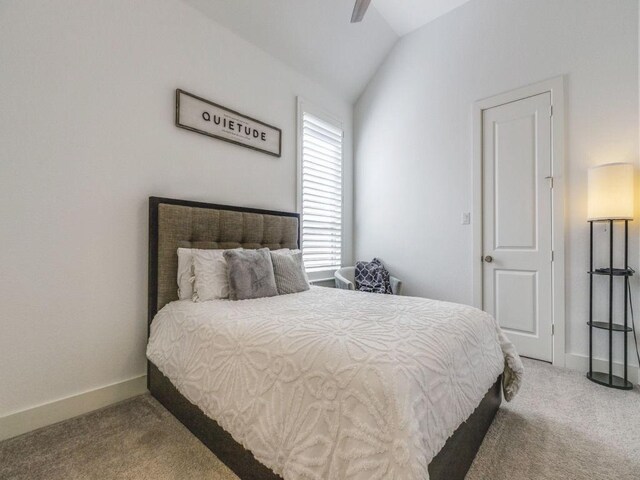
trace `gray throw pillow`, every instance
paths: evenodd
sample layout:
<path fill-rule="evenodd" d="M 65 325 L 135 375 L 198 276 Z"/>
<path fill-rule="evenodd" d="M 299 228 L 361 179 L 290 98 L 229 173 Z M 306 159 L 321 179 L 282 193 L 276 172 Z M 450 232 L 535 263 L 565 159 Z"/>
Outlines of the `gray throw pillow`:
<path fill-rule="evenodd" d="M 293 253 L 278 253 L 272 252 L 271 255 L 278 294 L 287 294 L 305 291 L 310 288 L 305 272 L 301 252 Z"/>
<path fill-rule="evenodd" d="M 271 257 L 268 248 L 256 250 L 226 250 L 223 254 L 228 266 L 229 288 L 229 298 L 233 300 L 240 300 L 274 296 L 278 294 Z"/>

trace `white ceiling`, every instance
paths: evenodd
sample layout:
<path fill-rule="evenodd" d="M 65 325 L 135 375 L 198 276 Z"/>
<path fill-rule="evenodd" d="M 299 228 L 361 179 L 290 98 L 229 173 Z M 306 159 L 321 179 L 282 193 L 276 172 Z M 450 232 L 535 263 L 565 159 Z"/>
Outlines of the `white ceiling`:
<path fill-rule="evenodd" d="M 370 8 L 362 23 L 350 24 L 353 2 L 349 0 L 183 0 L 210 18 L 228 28 L 247 40 L 350 101 L 356 100 L 398 38 L 396 34 L 377 10 Z"/>
<path fill-rule="evenodd" d="M 382 15 L 397 34 L 402 36 L 441 16 L 471 0 L 373 0 L 372 4 Z"/>
<path fill-rule="evenodd" d="M 200 12 L 304 74 L 350 101 L 355 102 L 398 38 L 465 3 L 470 0 L 374 0 L 361 23 L 351 24 L 350 20 L 355 0 L 182 0 Z"/>

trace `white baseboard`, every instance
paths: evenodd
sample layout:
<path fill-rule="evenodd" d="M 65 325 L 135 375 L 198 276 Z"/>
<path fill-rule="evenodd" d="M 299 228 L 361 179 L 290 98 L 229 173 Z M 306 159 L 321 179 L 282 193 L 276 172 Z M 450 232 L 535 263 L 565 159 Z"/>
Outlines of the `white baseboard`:
<path fill-rule="evenodd" d="M 589 369 L 589 361 L 588 356 L 568 353 L 569 354 L 565 354 L 565 366 L 570 369 L 586 373 Z M 634 384 L 640 383 L 640 371 L 638 367 L 629 365 L 628 368 L 628 380 Z M 595 358 L 593 360 L 593 368 L 595 371 L 608 372 L 608 360 Z M 614 375 L 623 376 L 623 363 L 614 362 L 613 367 L 613 371 Z"/>
<path fill-rule="evenodd" d="M 8 415 L 0 418 L 0 441 L 20 435 L 36 429 L 66 420 L 144 393 L 147 391 L 146 382 L 146 375 L 135 378 L 49 403 Z"/>

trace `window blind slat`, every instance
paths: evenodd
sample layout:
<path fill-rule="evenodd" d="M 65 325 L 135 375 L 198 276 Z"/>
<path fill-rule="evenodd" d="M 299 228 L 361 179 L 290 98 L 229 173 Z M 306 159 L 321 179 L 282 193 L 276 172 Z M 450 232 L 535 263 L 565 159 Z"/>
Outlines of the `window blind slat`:
<path fill-rule="evenodd" d="M 341 174 L 342 170 L 340 163 L 336 162 L 330 157 L 314 152 L 310 152 L 305 149 L 303 153 L 303 165 L 312 164 L 317 166 L 320 165 L 324 166 L 324 168 L 329 168 L 335 170 Z"/>
<path fill-rule="evenodd" d="M 308 241 L 311 242 L 340 243 L 342 239 L 342 235 L 328 235 L 330 234 L 323 235 L 319 235 L 315 232 L 307 232 L 306 235 Z"/>
<path fill-rule="evenodd" d="M 327 264 L 331 265 L 337 263 L 339 263 L 341 259 L 337 256 L 333 257 L 319 256 L 321 257 L 311 257 L 304 260 L 312 265 L 310 266 L 315 266 L 320 267 Z"/>
<path fill-rule="evenodd" d="M 325 266 L 317 267 L 311 266 L 313 267 L 306 267 L 307 272 L 310 273 L 321 272 L 326 271 L 332 269 L 336 269 L 336 270 L 342 266 L 339 262 L 336 262 L 335 265 L 330 265 L 329 267 Z"/>
<path fill-rule="evenodd" d="M 324 226 L 316 226 L 312 227 L 306 226 L 308 225 L 303 226 L 303 234 L 311 240 L 315 240 L 332 241 L 338 240 L 342 238 L 341 232 L 338 230 L 341 228 L 341 224 L 337 224 L 332 228 L 327 228 Z"/>
<path fill-rule="evenodd" d="M 342 183 L 341 177 L 331 173 L 327 173 L 305 163 L 305 173 L 302 175 L 310 179 L 317 178 L 338 184 Z"/>
<path fill-rule="evenodd" d="M 324 172 L 305 164 L 305 172 L 302 177 L 312 181 L 319 179 L 336 185 L 337 186 L 342 184 L 342 178 L 333 174 Z"/>
<path fill-rule="evenodd" d="M 341 150 L 339 147 L 330 145 L 330 144 L 315 141 L 314 139 L 309 139 L 304 148 L 308 149 L 312 153 L 314 152 L 331 158 L 335 160 L 339 160 L 341 156 Z"/>
<path fill-rule="evenodd" d="M 303 126 L 311 129 L 318 130 L 325 132 L 326 134 L 334 136 L 340 138 L 342 137 L 342 132 L 341 130 L 326 123 L 322 123 L 315 121 L 311 118 L 306 118 L 303 122 Z"/>
<path fill-rule="evenodd" d="M 321 193 L 333 193 L 326 190 L 327 187 L 332 188 L 337 188 L 338 190 L 337 192 L 333 192 L 336 196 L 341 198 L 341 182 L 336 182 L 336 186 L 329 186 L 316 182 L 315 178 L 310 178 L 307 174 L 306 178 L 304 174 L 302 179 L 304 184 L 311 188 L 315 189 Z"/>
<path fill-rule="evenodd" d="M 316 198 L 321 199 L 324 201 L 331 201 L 337 203 L 341 203 L 341 200 L 336 200 L 334 196 L 330 192 L 326 192 L 322 190 L 313 187 L 309 185 L 304 192 L 308 192 L 308 195 L 304 198 L 310 198 L 308 199 Z"/>
<path fill-rule="evenodd" d="M 304 165 L 303 181 L 305 179 L 312 181 L 319 181 L 328 182 L 332 185 L 329 186 L 340 186 L 342 183 L 341 178 L 320 172 L 311 168 L 307 165 Z"/>
<path fill-rule="evenodd" d="M 337 225 L 331 224 L 321 223 L 310 221 L 304 221 L 303 224 L 303 230 L 311 229 L 320 230 L 325 229 L 334 231 L 338 231 L 340 234 L 341 225 Z"/>
<path fill-rule="evenodd" d="M 306 112 L 303 115 L 303 122 L 307 124 L 319 127 L 324 129 L 337 135 L 342 135 L 342 129 L 325 121 L 324 121 L 316 116 L 310 114 Z"/>
<path fill-rule="evenodd" d="M 309 173 L 305 173 L 303 176 L 303 182 L 316 185 L 316 187 L 322 187 L 331 190 L 337 190 L 336 194 L 340 194 L 341 186 L 341 182 L 333 181 L 312 175 Z"/>
<path fill-rule="evenodd" d="M 324 207 L 321 205 L 315 204 L 311 204 L 306 203 L 302 206 L 308 214 L 312 214 L 321 216 L 325 215 L 326 210 L 328 216 L 342 218 L 342 212 L 340 207 L 332 206 L 328 206 Z"/>
<path fill-rule="evenodd" d="M 333 166 L 341 171 L 341 163 L 339 159 L 332 155 L 326 155 L 309 148 L 305 147 L 303 150 L 303 155 L 304 161 L 317 161 L 328 166 Z"/>
<path fill-rule="evenodd" d="M 315 217 L 309 221 L 318 227 L 340 228 L 341 224 L 340 219 L 332 219 L 325 217 L 317 217 L 313 216 Z"/>
<path fill-rule="evenodd" d="M 334 209 L 330 209 L 319 207 L 321 208 L 310 206 L 305 206 L 305 210 L 309 216 L 310 215 L 333 217 L 341 219 L 342 218 L 341 211 L 338 209 L 332 208 Z"/>
<path fill-rule="evenodd" d="M 325 152 L 331 156 L 340 156 L 342 144 L 339 142 L 336 143 L 323 141 L 317 137 L 309 134 L 307 136 L 306 148 L 315 149 L 321 152 L 321 153 Z"/>
<path fill-rule="evenodd" d="M 305 124 L 303 128 L 304 133 L 308 134 L 327 142 L 336 145 L 341 145 L 341 137 L 333 133 L 321 128 L 313 126 L 314 125 Z"/>
<path fill-rule="evenodd" d="M 314 172 L 318 172 L 332 177 L 334 178 L 341 179 L 342 175 L 341 171 L 335 168 L 329 166 L 325 163 L 324 165 L 320 163 L 312 162 L 305 159 L 304 165 L 305 169 L 313 170 Z"/>
<path fill-rule="evenodd" d="M 325 160 L 315 158 L 305 153 L 303 164 L 305 166 L 309 166 L 313 168 L 319 168 L 330 172 L 342 176 L 342 171 L 339 165 Z"/>
<path fill-rule="evenodd" d="M 336 268 L 340 268 L 340 259 L 331 259 L 309 260 L 305 260 L 310 266 L 311 268 L 315 268 L 319 271 L 326 270 L 328 266 L 330 269 L 331 267 Z"/>
<path fill-rule="evenodd" d="M 333 198 L 329 198 L 309 193 L 306 197 L 303 203 L 305 205 L 309 205 L 310 207 L 318 205 L 330 205 L 336 208 L 341 209 L 341 203 Z"/>

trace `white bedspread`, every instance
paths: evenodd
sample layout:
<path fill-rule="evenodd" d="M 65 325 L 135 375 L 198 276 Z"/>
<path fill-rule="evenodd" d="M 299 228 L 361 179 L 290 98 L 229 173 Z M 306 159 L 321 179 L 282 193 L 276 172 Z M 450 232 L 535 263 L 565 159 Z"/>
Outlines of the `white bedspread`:
<path fill-rule="evenodd" d="M 506 365 L 504 352 L 510 349 L 508 361 L 518 367 L 521 363 L 491 316 L 472 307 L 424 299 L 372 294 L 316 287 L 307 292 L 254 300 L 205 302 L 177 301 L 166 305 L 153 320 L 147 356 L 172 382 L 184 396 L 197 405 L 255 455 L 258 460 L 286 479 L 428 479 L 427 466 L 459 425 L 469 417 Z M 521 371 L 509 370 L 510 378 L 520 379 Z M 509 394 L 515 394 L 517 382 Z"/>

